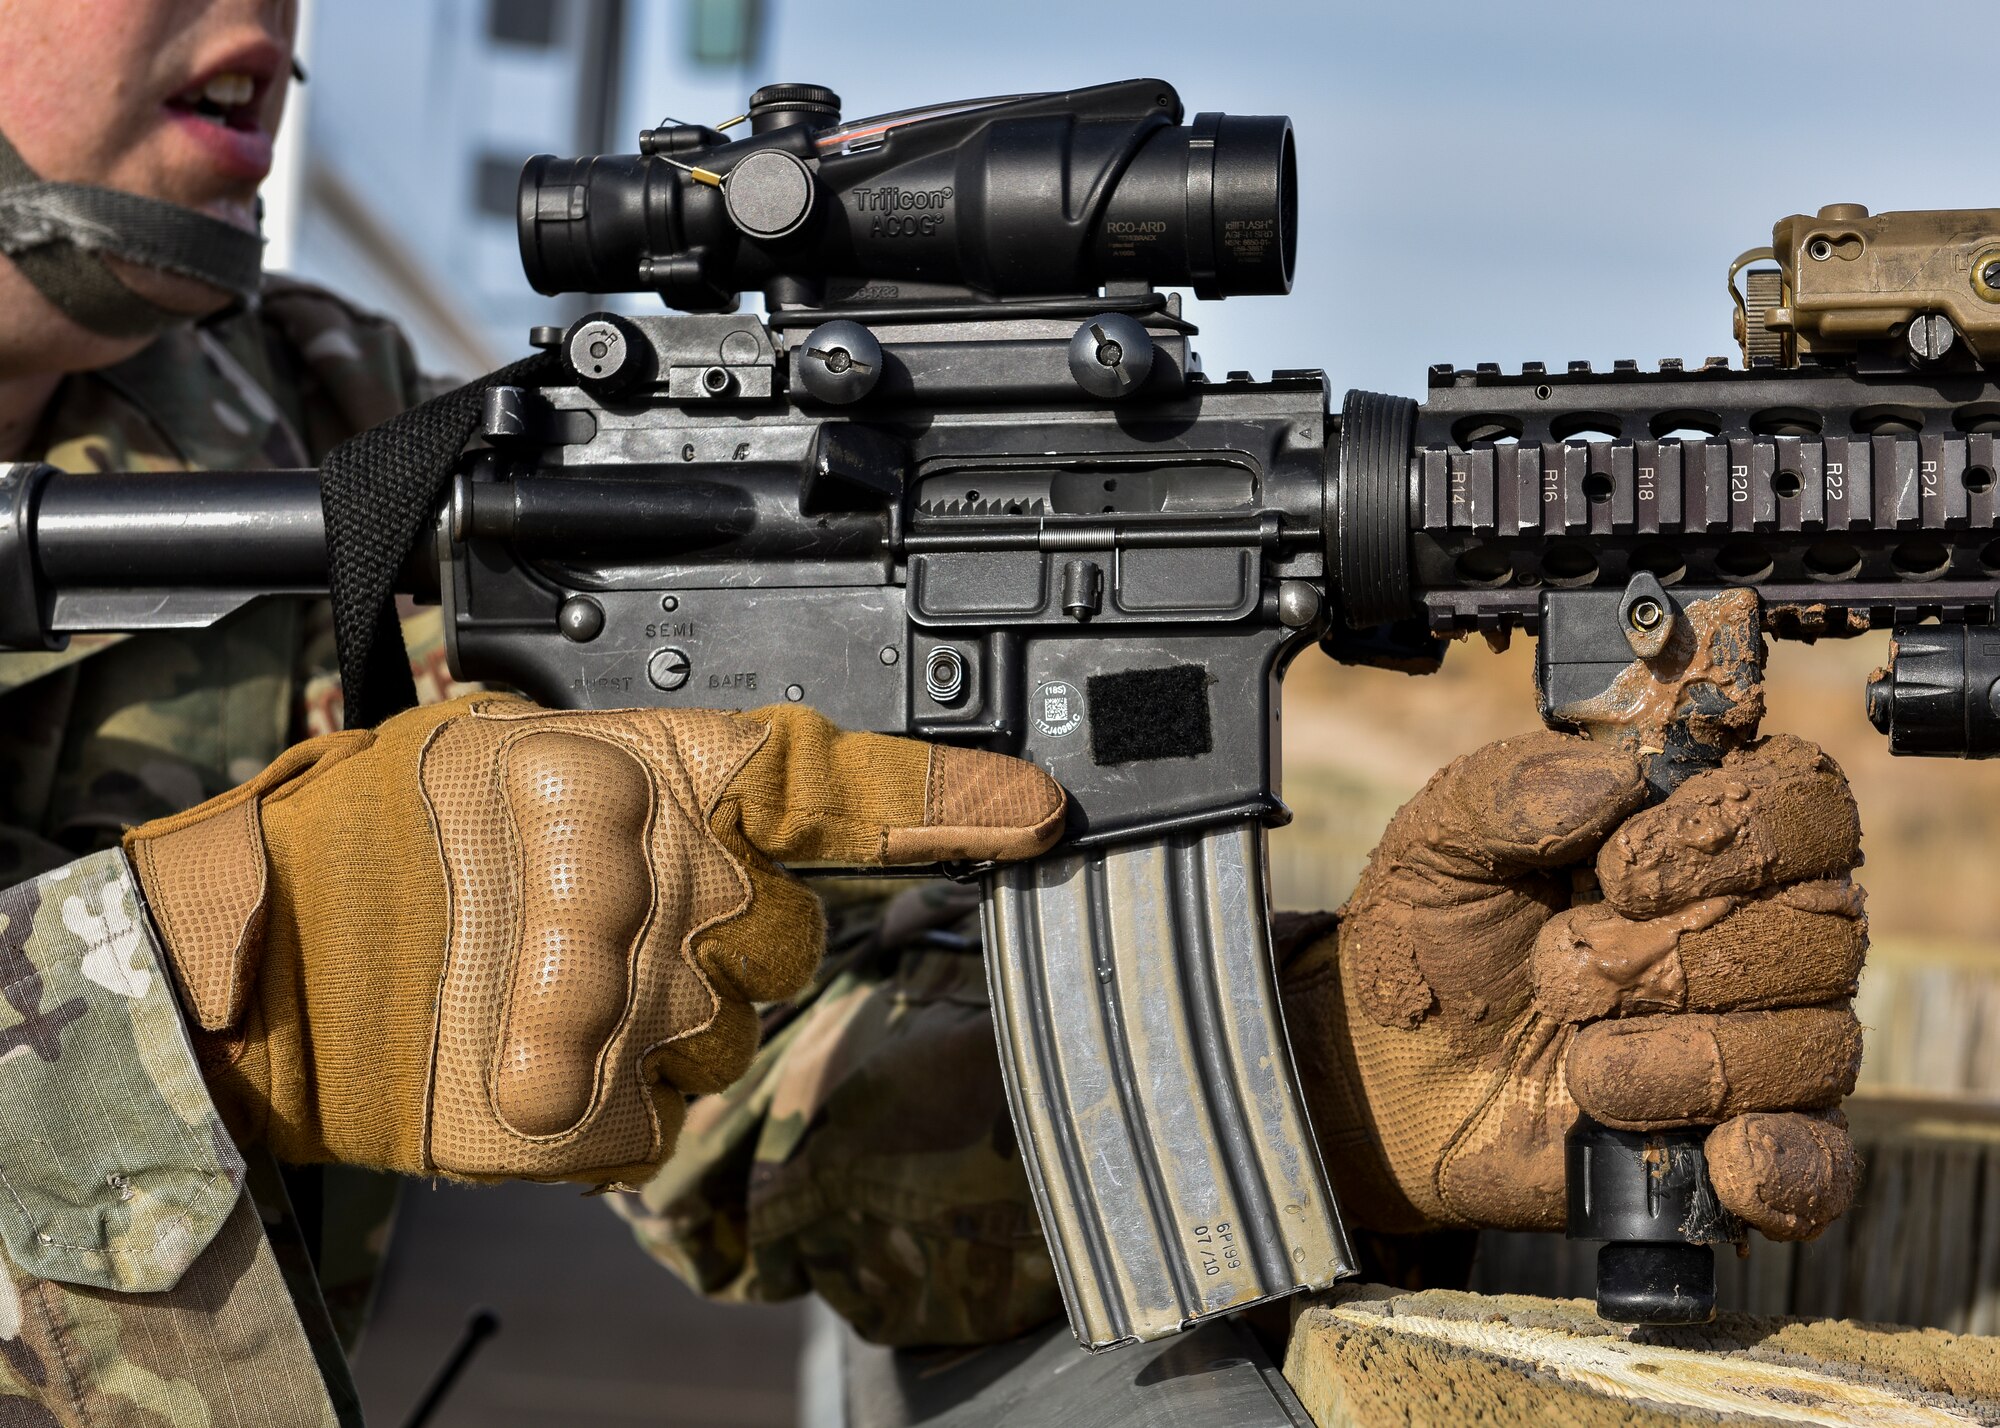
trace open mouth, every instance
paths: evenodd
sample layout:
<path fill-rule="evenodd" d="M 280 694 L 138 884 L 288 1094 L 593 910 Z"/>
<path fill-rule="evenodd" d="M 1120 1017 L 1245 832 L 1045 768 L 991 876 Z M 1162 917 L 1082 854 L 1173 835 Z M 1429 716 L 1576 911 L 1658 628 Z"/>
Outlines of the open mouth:
<path fill-rule="evenodd" d="M 227 72 L 216 76 L 168 101 L 167 107 L 173 111 L 190 115 L 222 128 L 245 132 L 261 131 L 260 106 L 258 102 L 261 85 L 253 76 L 239 72 Z"/>

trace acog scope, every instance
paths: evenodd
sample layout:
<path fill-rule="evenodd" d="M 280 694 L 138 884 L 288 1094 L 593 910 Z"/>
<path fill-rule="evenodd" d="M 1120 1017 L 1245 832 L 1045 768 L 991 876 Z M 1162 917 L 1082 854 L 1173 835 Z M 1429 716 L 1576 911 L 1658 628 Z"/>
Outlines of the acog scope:
<path fill-rule="evenodd" d="M 750 98 L 747 136 L 733 140 L 707 126 L 671 123 L 642 134 L 640 154 L 530 159 L 521 178 L 518 213 L 520 247 L 528 281 L 541 293 L 655 291 L 671 306 L 697 312 L 729 309 L 744 289 L 762 289 L 771 307 L 887 306 L 1093 295 L 1109 287 L 1187 286 L 1203 298 L 1286 293 L 1292 282 L 1297 221 L 1296 160 L 1289 118 L 1205 113 L 1188 125 L 1172 85 L 1142 78 L 1069 92 L 969 100 L 842 124 L 834 92 L 802 83 L 765 86 Z"/>

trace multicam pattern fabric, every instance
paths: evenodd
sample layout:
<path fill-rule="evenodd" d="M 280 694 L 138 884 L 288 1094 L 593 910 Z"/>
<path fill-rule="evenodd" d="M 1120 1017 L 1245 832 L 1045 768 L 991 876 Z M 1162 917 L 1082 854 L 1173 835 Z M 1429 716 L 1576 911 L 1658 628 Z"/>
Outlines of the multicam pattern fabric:
<path fill-rule="evenodd" d="M 333 710 L 331 626 L 315 605 L 268 600 L 208 630 L 155 632 L 132 638 L 89 636 L 49 654 L 0 654 L 0 885 L 13 882 L 115 842 L 123 826 L 180 810 L 239 783 L 308 731 L 307 695 L 321 720 Z M 172 331 L 137 357 L 109 371 L 73 376 L 61 387 L 27 455 L 71 471 L 277 468 L 311 465 L 335 441 L 382 420 L 428 393 L 405 342 L 390 323 L 358 313 L 317 289 L 275 280 L 259 310 Z M 442 666 L 434 611 L 419 643 Z"/>
<path fill-rule="evenodd" d="M 642 1191 L 615 1202 L 644 1247 L 698 1291 L 725 1300 L 772 1301 L 816 1291 L 870 1341 L 899 1346 L 985 1343 L 1013 1336 L 1061 1313 L 1059 1293 L 1015 1143 L 998 1066 L 971 889 L 941 882 L 903 888 L 828 881 L 819 887 L 829 912 L 829 955 L 814 991 L 767 1017 L 765 1046 L 742 1082 L 692 1105 L 675 1155 Z"/>
<path fill-rule="evenodd" d="M 122 854 L 106 851 L 0 893 L 0 1108 L 0 1239 L 13 1263 L 49 1278 L 106 1289 L 149 1293 L 171 1288 L 227 1217 L 242 1183 L 245 1168 L 209 1100 L 145 915 L 135 879 Z"/>
<path fill-rule="evenodd" d="M 73 1288 L 13 1264 L 14 1294 L 37 1324 L 62 1326 L 64 1353 L 30 1362 L 0 1333 L 0 1356 L 14 1371 L 0 1402 L 0 1424 L 80 1421 L 308 1423 L 359 1420 L 333 1324 L 350 1346 L 364 1316 L 394 1203 L 394 1182 L 360 1172 L 328 1180 L 315 1232 L 303 1234 L 275 1167 L 253 1164 L 246 1194 L 172 1290 L 135 1294 Z M 209 630 L 77 638 L 63 652 L 0 655 L 0 886 L 17 884 L 115 845 L 124 826 L 181 810 L 239 783 L 290 744 L 339 720 L 330 622 L 314 602 L 266 600 Z M 430 394 L 396 328 L 306 286 L 273 280 L 257 308 L 170 332 L 127 364 L 65 381 L 27 455 L 71 471 L 280 468 L 310 465 L 331 445 Z M 62 1076 L 30 1051 L 0 1067 L 11 1074 L 0 1108 L 10 1123 L 49 1114 L 69 1095 Z M 444 692 L 441 628 L 433 610 L 405 627 L 422 682 Z M 315 1283 L 308 1239 L 334 1277 L 329 1307 Z M 240 1419 L 209 1411 L 211 1395 L 235 1393 Z M 45 917 L 17 956 L 42 958 Z M 0 1296 L 0 1331 L 22 1316 Z M 160 1348 L 181 1341 L 183 1359 Z"/>
<path fill-rule="evenodd" d="M 0 1227 L 0 1423 L 333 1423 L 333 1408 L 277 1265 L 242 1188 L 246 1168 L 210 1103 L 128 865 L 120 852 L 107 850 L 0 893 Z"/>

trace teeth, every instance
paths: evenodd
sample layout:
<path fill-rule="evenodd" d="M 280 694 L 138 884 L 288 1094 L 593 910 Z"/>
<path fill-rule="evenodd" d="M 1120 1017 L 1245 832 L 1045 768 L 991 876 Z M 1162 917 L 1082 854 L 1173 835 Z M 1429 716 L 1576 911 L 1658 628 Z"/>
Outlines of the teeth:
<path fill-rule="evenodd" d="M 233 108 L 250 102 L 255 92 L 255 81 L 246 74 L 232 72 L 218 75 L 208 81 L 201 91 L 201 97 L 223 108 Z"/>

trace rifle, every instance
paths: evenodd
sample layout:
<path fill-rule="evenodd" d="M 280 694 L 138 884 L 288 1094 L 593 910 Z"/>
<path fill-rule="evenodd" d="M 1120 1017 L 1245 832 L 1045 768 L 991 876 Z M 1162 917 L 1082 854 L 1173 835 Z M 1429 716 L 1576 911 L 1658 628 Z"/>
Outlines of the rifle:
<path fill-rule="evenodd" d="M 674 122 L 642 134 L 640 155 L 530 160 L 520 185 L 519 232 L 527 276 L 540 292 L 656 291 L 680 316 L 593 315 L 530 335 L 545 357 L 459 395 L 480 440 L 420 495 L 421 538 L 385 541 L 397 589 L 442 605 L 452 671 L 563 707 L 742 707 L 807 701 L 844 726 L 992 748 L 1041 763 L 1071 795 L 1064 841 L 1032 865 L 955 870 L 980 879 L 993 1004 L 1012 1111 L 1073 1328 L 1089 1348 L 1153 1337 L 1352 1272 L 1354 1261 L 1299 1101 L 1271 963 L 1262 830 L 1282 822 L 1276 732 L 1283 670 L 1312 644 L 1341 662 L 1434 670 L 1452 636 L 1536 634 L 1542 717 L 1635 747 L 1660 793 L 1755 732 L 1765 634 L 1806 639 L 1894 627 L 1895 655 L 1867 697 L 1895 752 L 1986 755 L 2000 748 L 1995 436 L 2000 424 L 2000 213 L 1880 216 L 1846 206 L 1778 225 L 1775 269 L 1752 269 L 1736 299 L 1747 366 L 1433 368 L 1426 401 L 1329 389 L 1319 371 L 1203 374 L 1173 285 L 1208 299 L 1289 290 L 1296 232 L 1296 156 L 1287 119 L 1184 113 L 1172 87 L 1148 78 L 1065 93 L 981 99 L 844 124 L 831 90 L 774 84 L 751 96 L 746 137 Z M 207 625 L 259 596 L 354 590 L 337 537 L 355 496 L 313 472 L 76 475 L 0 466 L 0 647 L 49 648 L 73 632 Z M 1599 1309 L 1625 1320 L 1684 1323 L 1714 1312 L 1712 1245 L 1743 1233 L 1714 1203 L 1695 1130 L 1633 1135 L 1583 1122 L 1571 1137 L 1571 1234 L 1601 1240 Z M 342 639 L 351 706 L 366 665 Z M 762 289 L 765 317 L 732 311 L 746 286 Z"/>

